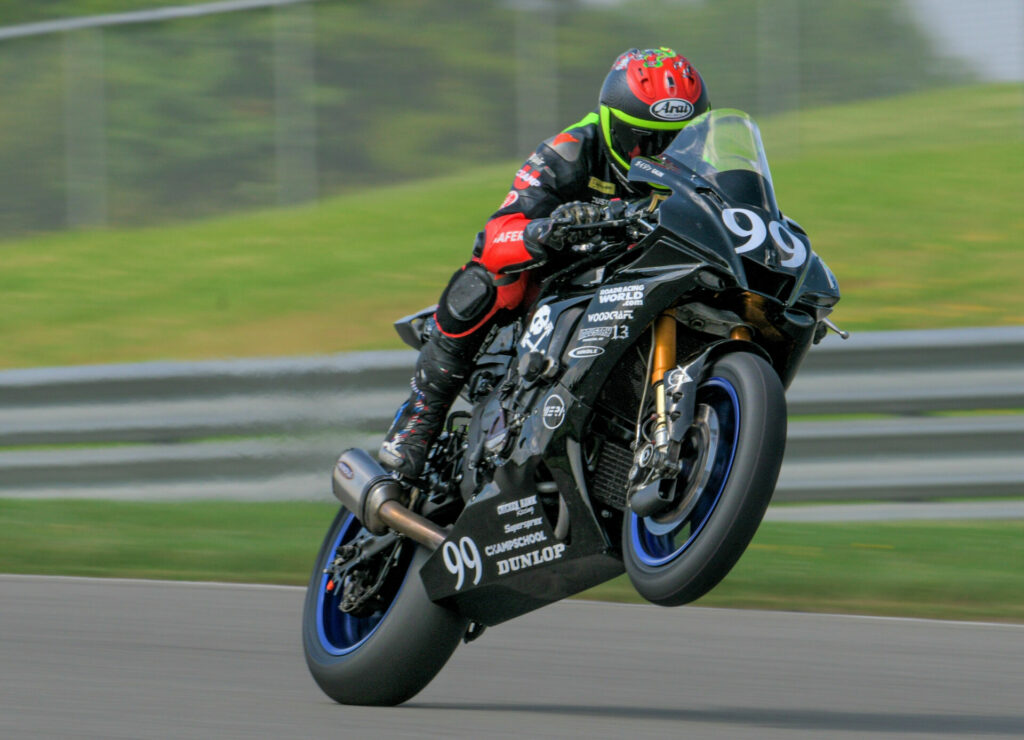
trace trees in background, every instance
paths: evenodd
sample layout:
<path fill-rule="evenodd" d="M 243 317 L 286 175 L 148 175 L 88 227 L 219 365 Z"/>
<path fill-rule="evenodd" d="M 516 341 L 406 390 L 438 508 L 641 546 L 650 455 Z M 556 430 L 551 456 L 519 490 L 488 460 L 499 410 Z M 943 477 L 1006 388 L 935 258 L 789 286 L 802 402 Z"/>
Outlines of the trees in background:
<path fill-rule="evenodd" d="M 315 27 L 313 84 L 290 94 L 312 108 L 315 121 L 316 175 L 319 193 L 453 172 L 487 162 L 526 156 L 514 126 L 530 125 L 530 111 L 517 116 L 523 90 L 550 74 L 542 120 L 568 126 L 595 106 L 599 85 L 615 55 L 630 46 L 672 45 L 695 61 L 711 88 L 713 105 L 744 108 L 756 114 L 906 92 L 968 79 L 969 74 L 941 58 L 898 3 L 882 0 L 656 0 L 614 3 L 573 0 L 549 0 L 545 10 L 513 2 L 482 3 L 475 0 L 326 0 L 310 5 Z M 105 29 L 99 43 L 104 170 L 96 175 L 105 192 L 106 221 L 115 224 L 150 223 L 273 204 L 277 193 L 274 47 L 274 12 L 270 9 Z M 75 126 L 67 86 L 77 63 L 62 34 L 0 41 L 0 236 L 65 225 L 68 172 L 64 156 Z M 53 16 L 116 12 L 171 3 L 118 0 L 7 0 L 3 23 L 34 21 Z"/>

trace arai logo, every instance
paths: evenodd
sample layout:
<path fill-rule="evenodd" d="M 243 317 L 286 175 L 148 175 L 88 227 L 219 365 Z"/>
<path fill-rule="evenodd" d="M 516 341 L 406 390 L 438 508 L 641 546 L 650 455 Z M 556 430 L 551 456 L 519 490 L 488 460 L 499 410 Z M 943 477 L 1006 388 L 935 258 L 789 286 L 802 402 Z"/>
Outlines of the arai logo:
<path fill-rule="evenodd" d="M 555 430 L 561 425 L 564 420 L 566 411 L 565 403 L 559 395 L 553 394 L 546 400 L 542 413 L 543 423 L 545 427 L 551 430 Z"/>
<path fill-rule="evenodd" d="M 688 101 L 684 99 L 674 98 L 666 98 L 658 101 L 651 105 L 650 110 L 651 114 L 657 118 L 670 121 L 679 121 L 687 119 L 691 117 L 693 113 L 693 105 Z"/>

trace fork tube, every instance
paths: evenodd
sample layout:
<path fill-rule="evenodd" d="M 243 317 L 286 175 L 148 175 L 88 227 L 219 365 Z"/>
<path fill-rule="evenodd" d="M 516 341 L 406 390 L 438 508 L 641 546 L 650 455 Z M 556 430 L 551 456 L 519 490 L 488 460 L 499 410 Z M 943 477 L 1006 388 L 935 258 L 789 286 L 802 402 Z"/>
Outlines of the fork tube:
<path fill-rule="evenodd" d="M 664 375 L 675 365 L 676 343 L 676 321 L 670 313 L 664 313 L 657 319 L 655 327 L 655 345 L 654 364 L 652 372 L 651 383 L 655 385 L 664 379 Z"/>
<path fill-rule="evenodd" d="M 654 358 L 651 381 L 654 387 L 657 418 L 654 429 L 653 439 L 655 448 L 662 449 L 667 448 L 669 427 L 666 410 L 666 391 L 664 383 L 665 375 L 675 365 L 676 349 L 676 322 L 672 313 L 665 313 L 658 317 L 655 326 L 655 337 Z"/>

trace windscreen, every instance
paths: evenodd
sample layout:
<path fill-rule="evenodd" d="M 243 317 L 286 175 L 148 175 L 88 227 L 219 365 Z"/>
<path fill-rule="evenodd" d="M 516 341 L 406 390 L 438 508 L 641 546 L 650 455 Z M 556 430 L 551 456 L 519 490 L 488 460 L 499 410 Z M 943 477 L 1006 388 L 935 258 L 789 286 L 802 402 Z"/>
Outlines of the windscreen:
<path fill-rule="evenodd" d="M 758 127 L 748 114 L 735 109 L 719 109 L 706 112 L 683 129 L 663 153 L 661 158 L 671 160 L 696 173 L 714 185 L 727 200 L 733 200 L 760 207 L 771 213 L 777 212 L 770 172 Z"/>

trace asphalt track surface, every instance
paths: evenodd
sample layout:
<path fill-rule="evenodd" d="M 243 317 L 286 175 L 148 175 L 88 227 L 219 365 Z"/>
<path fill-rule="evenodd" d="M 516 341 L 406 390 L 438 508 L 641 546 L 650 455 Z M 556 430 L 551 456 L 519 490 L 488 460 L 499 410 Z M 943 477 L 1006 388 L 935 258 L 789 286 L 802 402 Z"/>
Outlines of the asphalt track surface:
<path fill-rule="evenodd" d="M 694 608 L 664 608 L 565 601 L 487 631 L 479 641 L 460 649 L 434 682 L 410 703 L 395 709 L 344 707 L 326 700 L 309 677 L 302 656 L 299 632 L 302 591 L 297 588 L 0 575 L 0 738 L 163 738 L 678 738 L 991 738 L 1024 736 L 1024 626 Z"/>

